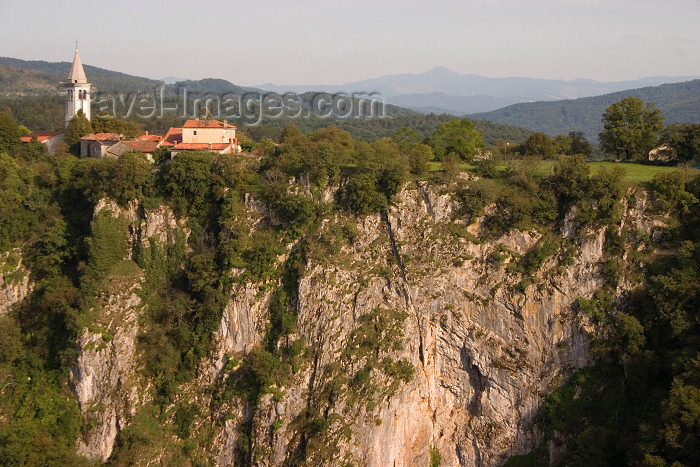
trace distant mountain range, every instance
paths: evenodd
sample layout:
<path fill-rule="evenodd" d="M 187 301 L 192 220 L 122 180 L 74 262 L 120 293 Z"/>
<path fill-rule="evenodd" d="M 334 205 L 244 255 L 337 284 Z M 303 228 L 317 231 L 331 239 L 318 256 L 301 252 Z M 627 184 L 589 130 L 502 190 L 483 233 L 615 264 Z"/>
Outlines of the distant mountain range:
<path fill-rule="evenodd" d="M 423 73 L 413 74 L 394 74 L 366 80 L 345 83 L 341 85 L 284 85 L 264 84 L 256 87 L 277 92 L 293 91 L 298 92 L 315 91 L 338 92 L 351 92 L 372 91 L 380 93 L 385 97 L 387 102 L 424 113 L 450 113 L 456 115 L 490 111 L 517 103 L 580 98 L 605 94 L 623 90 L 686 81 L 699 78 L 699 76 L 679 76 L 671 77 L 663 76 L 647 77 L 635 80 L 612 82 L 602 82 L 588 79 L 558 80 L 515 77 L 501 78 L 491 78 L 473 74 L 459 74 L 443 67 L 438 67 Z"/>
<path fill-rule="evenodd" d="M 667 124 L 684 122 L 693 123 L 700 123 L 700 79 L 686 82 L 627 90 L 593 97 L 549 102 L 538 102 L 517 104 L 489 112 L 466 115 L 472 119 L 482 119 L 503 124 L 516 124 L 531 130 L 543 132 L 552 135 L 565 134 L 571 131 L 582 131 L 590 141 L 597 143 L 598 136 L 602 129 L 601 117 L 608 106 L 626 97 L 633 96 L 652 103 L 661 110 Z"/>

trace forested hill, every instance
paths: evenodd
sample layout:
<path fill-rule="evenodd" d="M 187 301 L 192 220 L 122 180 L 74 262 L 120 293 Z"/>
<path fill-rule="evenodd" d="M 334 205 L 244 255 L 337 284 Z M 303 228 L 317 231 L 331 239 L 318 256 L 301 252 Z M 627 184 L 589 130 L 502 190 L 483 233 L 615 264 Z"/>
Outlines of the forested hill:
<path fill-rule="evenodd" d="M 59 82 L 65 80 L 68 75 L 71 66 L 70 62 L 27 61 L 8 57 L 0 57 L 0 95 L 7 97 L 30 94 L 38 94 L 55 91 Z M 87 65 L 83 65 L 89 80 L 99 91 L 107 93 L 122 93 L 149 90 L 156 86 L 163 85 L 163 81 L 140 77 Z"/>
<path fill-rule="evenodd" d="M 602 129 L 601 117 L 608 106 L 626 97 L 633 96 L 652 103 L 662 111 L 666 124 L 683 122 L 700 123 L 700 79 L 685 82 L 628 90 L 594 97 L 548 102 L 539 102 L 516 104 L 495 111 L 468 115 L 469 118 L 482 119 L 504 124 L 514 124 L 551 135 L 566 134 L 571 131 L 582 131 L 589 140 L 596 142 Z"/>

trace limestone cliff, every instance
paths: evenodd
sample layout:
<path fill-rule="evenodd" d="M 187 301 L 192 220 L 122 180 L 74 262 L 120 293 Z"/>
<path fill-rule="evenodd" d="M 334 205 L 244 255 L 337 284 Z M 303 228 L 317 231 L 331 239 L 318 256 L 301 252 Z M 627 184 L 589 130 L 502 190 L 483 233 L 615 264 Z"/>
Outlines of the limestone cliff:
<path fill-rule="evenodd" d="M 85 421 L 85 428 L 78 442 L 78 452 L 92 459 L 106 460 L 112 451 L 116 437 L 127 421 L 127 417 L 133 415 L 148 394 L 139 372 L 140 366 L 136 352 L 136 339 L 138 332 L 138 318 L 141 311 L 141 301 L 137 294 L 139 286 L 135 284 L 126 290 L 107 297 L 105 303 L 91 311 L 99 315 L 92 329 L 85 329 L 78 342 L 80 352 L 76 364 L 71 373 L 72 388 L 77 396 Z"/>
<path fill-rule="evenodd" d="M 211 433 L 198 447 L 216 465 L 248 464 L 262 466 L 293 463 L 302 455 L 310 465 L 338 465 L 345 462 L 371 466 L 425 466 L 439 452 L 442 466 L 500 465 L 511 455 L 529 451 L 542 439 L 532 422 L 545 394 L 575 369 L 590 364 L 589 333 L 596 332 L 591 322 L 572 305 L 579 298 L 590 298 L 603 284 L 600 271 L 605 236 L 603 230 L 576 232 L 567 226 L 559 233 L 514 230 L 498 239 L 479 241 L 479 218 L 471 222 L 458 216 L 455 201 L 436 186 L 407 184 L 387 213 L 354 218 L 337 213 L 324 222 L 321 231 L 330 231 L 340 223 L 354 223 L 352 241 L 340 242 L 336 252 L 310 261 L 298 282 L 298 301 L 292 304 L 297 316 L 296 331 L 289 339 L 305 343 L 300 365 L 283 386 L 276 385 L 256 403 L 233 396 L 214 402 L 217 392 L 248 351 L 261 345 L 268 330 L 271 289 L 251 283 L 233 286 L 209 357 L 200 362 L 196 379 L 183 385 L 179 402 L 194 402 L 208 410 L 192 426 L 193 433 Z M 98 311 L 102 328 L 86 330 L 78 343 L 81 351 L 72 379 L 85 418 L 92 421 L 80 445 L 81 453 L 106 460 L 124 423 L 150 395 L 149 382 L 140 376 L 135 344 L 142 307 L 137 291 L 143 275 L 103 298 Z M 152 238 L 161 243 L 171 241 L 174 230 L 183 228 L 166 209 L 149 213 L 134 207 L 124 211 L 106 202 L 97 207 L 129 218 L 131 245 Z M 532 274 L 522 269 L 523 258 L 547 242 L 555 247 Z M 625 213 L 624 223 L 649 231 L 655 223 L 645 217 L 642 202 Z"/>
<path fill-rule="evenodd" d="M 443 466 L 500 465 L 511 455 L 530 451 L 541 439 L 532 422 L 544 395 L 575 369 L 591 363 L 588 333 L 594 331 L 588 317 L 575 312 L 574 302 L 579 298 L 590 298 L 602 285 L 600 263 L 603 258 L 604 230 L 584 232 L 574 238 L 568 226 L 558 238 L 557 251 L 541 265 L 532 277 L 513 267 L 544 238 L 542 233 L 513 231 L 499 239 L 485 242 L 474 241 L 478 220 L 469 226 L 455 215 L 452 197 L 425 185 L 406 187 L 385 216 L 375 215 L 358 219 L 355 240 L 330 259 L 309 265 L 299 284 L 298 335 L 313 350 L 309 368 L 301 370 L 286 387 L 277 388 L 282 397 L 266 395 L 250 418 L 253 428 L 253 465 L 282 465 L 303 448 L 309 461 L 320 464 L 350 461 L 358 465 L 393 466 L 428 465 L 431 450 L 440 453 Z M 410 382 L 403 383 L 374 367 L 368 379 L 376 390 L 376 395 L 356 394 L 351 384 L 363 362 L 344 362 L 363 317 L 378 308 L 396 311 L 402 317 L 400 345 L 385 354 L 396 362 L 408 360 L 416 370 Z M 260 341 L 266 317 L 264 308 L 256 307 L 248 292 L 231 299 L 218 333 L 223 340 L 213 360 L 221 362 L 226 353 L 245 351 Z M 298 433 L 309 409 L 321 411 L 328 425 L 317 443 Z M 226 423 L 217 447 L 221 466 L 230 463 L 236 435 L 233 423 Z M 627 211 L 625 221 L 648 231 L 654 225 L 640 209 Z M 347 385 L 329 400 L 327 394 L 342 375 Z"/>
<path fill-rule="evenodd" d="M 6 314 L 14 304 L 19 302 L 31 292 L 33 285 L 30 280 L 30 274 L 22 262 L 22 251 L 18 248 L 14 248 L 0 255 L 0 314 Z"/>
<path fill-rule="evenodd" d="M 78 351 L 77 361 L 71 372 L 71 386 L 78 399 L 84 419 L 82 435 L 78 440 L 78 452 L 91 459 L 106 460 L 112 452 L 116 437 L 143 403 L 150 399 L 149 382 L 142 375 L 142 362 L 137 352 L 136 340 L 140 330 L 139 321 L 144 309 L 140 294 L 144 273 L 128 274 L 106 278 L 104 287 L 90 311 L 92 325 L 84 330 L 77 343 Z M 135 245 L 148 245 L 150 240 L 162 245 L 173 243 L 177 232 L 186 232 L 176 220 L 171 211 L 165 208 L 146 210 L 133 203 L 126 209 L 121 208 L 113 201 L 103 198 L 95 208 L 95 214 L 103 210 L 109 211 L 113 217 L 123 217 L 129 221 L 128 239 L 129 243 L 128 258 L 132 258 Z"/>

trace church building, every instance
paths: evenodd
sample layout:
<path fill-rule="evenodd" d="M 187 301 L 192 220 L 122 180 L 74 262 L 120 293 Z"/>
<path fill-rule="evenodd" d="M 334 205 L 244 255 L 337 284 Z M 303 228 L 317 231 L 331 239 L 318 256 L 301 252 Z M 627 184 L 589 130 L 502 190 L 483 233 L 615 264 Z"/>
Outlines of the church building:
<path fill-rule="evenodd" d="M 69 121 L 81 110 L 89 121 L 91 117 L 90 108 L 90 99 L 91 91 L 94 90 L 92 84 L 88 83 L 79 54 L 77 44 L 76 47 L 73 62 L 67 80 L 61 83 L 60 87 L 66 91 L 65 104 L 65 126 L 67 126 Z"/>

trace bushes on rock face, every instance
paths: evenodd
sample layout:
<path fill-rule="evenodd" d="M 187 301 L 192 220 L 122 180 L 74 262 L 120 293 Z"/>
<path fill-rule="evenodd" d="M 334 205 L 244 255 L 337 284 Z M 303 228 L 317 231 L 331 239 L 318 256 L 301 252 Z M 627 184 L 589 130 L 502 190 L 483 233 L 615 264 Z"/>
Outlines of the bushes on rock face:
<path fill-rule="evenodd" d="M 364 215 L 383 210 L 387 205 L 386 197 L 377 189 L 377 180 L 376 176 L 370 173 L 363 173 L 354 177 L 345 185 L 340 190 L 338 196 L 338 201 L 340 205 L 350 211 L 360 215 Z"/>
<path fill-rule="evenodd" d="M 698 203 L 697 197 L 693 194 L 686 190 L 686 186 L 690 180 L 686 172 L 680 171 L 675 171 L 671 172 L 661 172 L 656 175 L 652 182 L 652 188 L 655 199 L 655 204 L 658 211 L 663 213 L 670 212 L 677 212 L 681 214 L 688 214 L 693 206 Z"/>
<path fill-rule="evenodd" d="M 163 173 L 163 184 L 165 191 L 172 199 L 178 212 L 183 216 L 206 217 L 207 213 L 207 203 L 210 199 L 211 189 L 211 171 L 213 159 L 212 153 L 192 151 L 194 152 L 176 156 Z"/>
<path fill-rule="evenodd" d="M 81 283 L 84 288 L 89 291 L 95 291 L 99 283 L 107 278 L 111 268 L 127 257 L 127 234 L 128 220 L 118 217 L 114 217 L 110 211 L 102 209 L 94 218 L 91 224 L 91 236 L 87 239 L 88 251 L 88 259 Z"/>
<path fill-rule="evenodd" d="M 143 153 L 137 152 L 129 151 L 124 153 L 119 157 L 113 170 L 110 187 L 110 195 L 119 202 L 123 206 L 129 202 L 135 200 L 142 200 L 148 196 L 151 196 L 153 187 L 153 178 L 151 172 L 151 165 Z"/>

